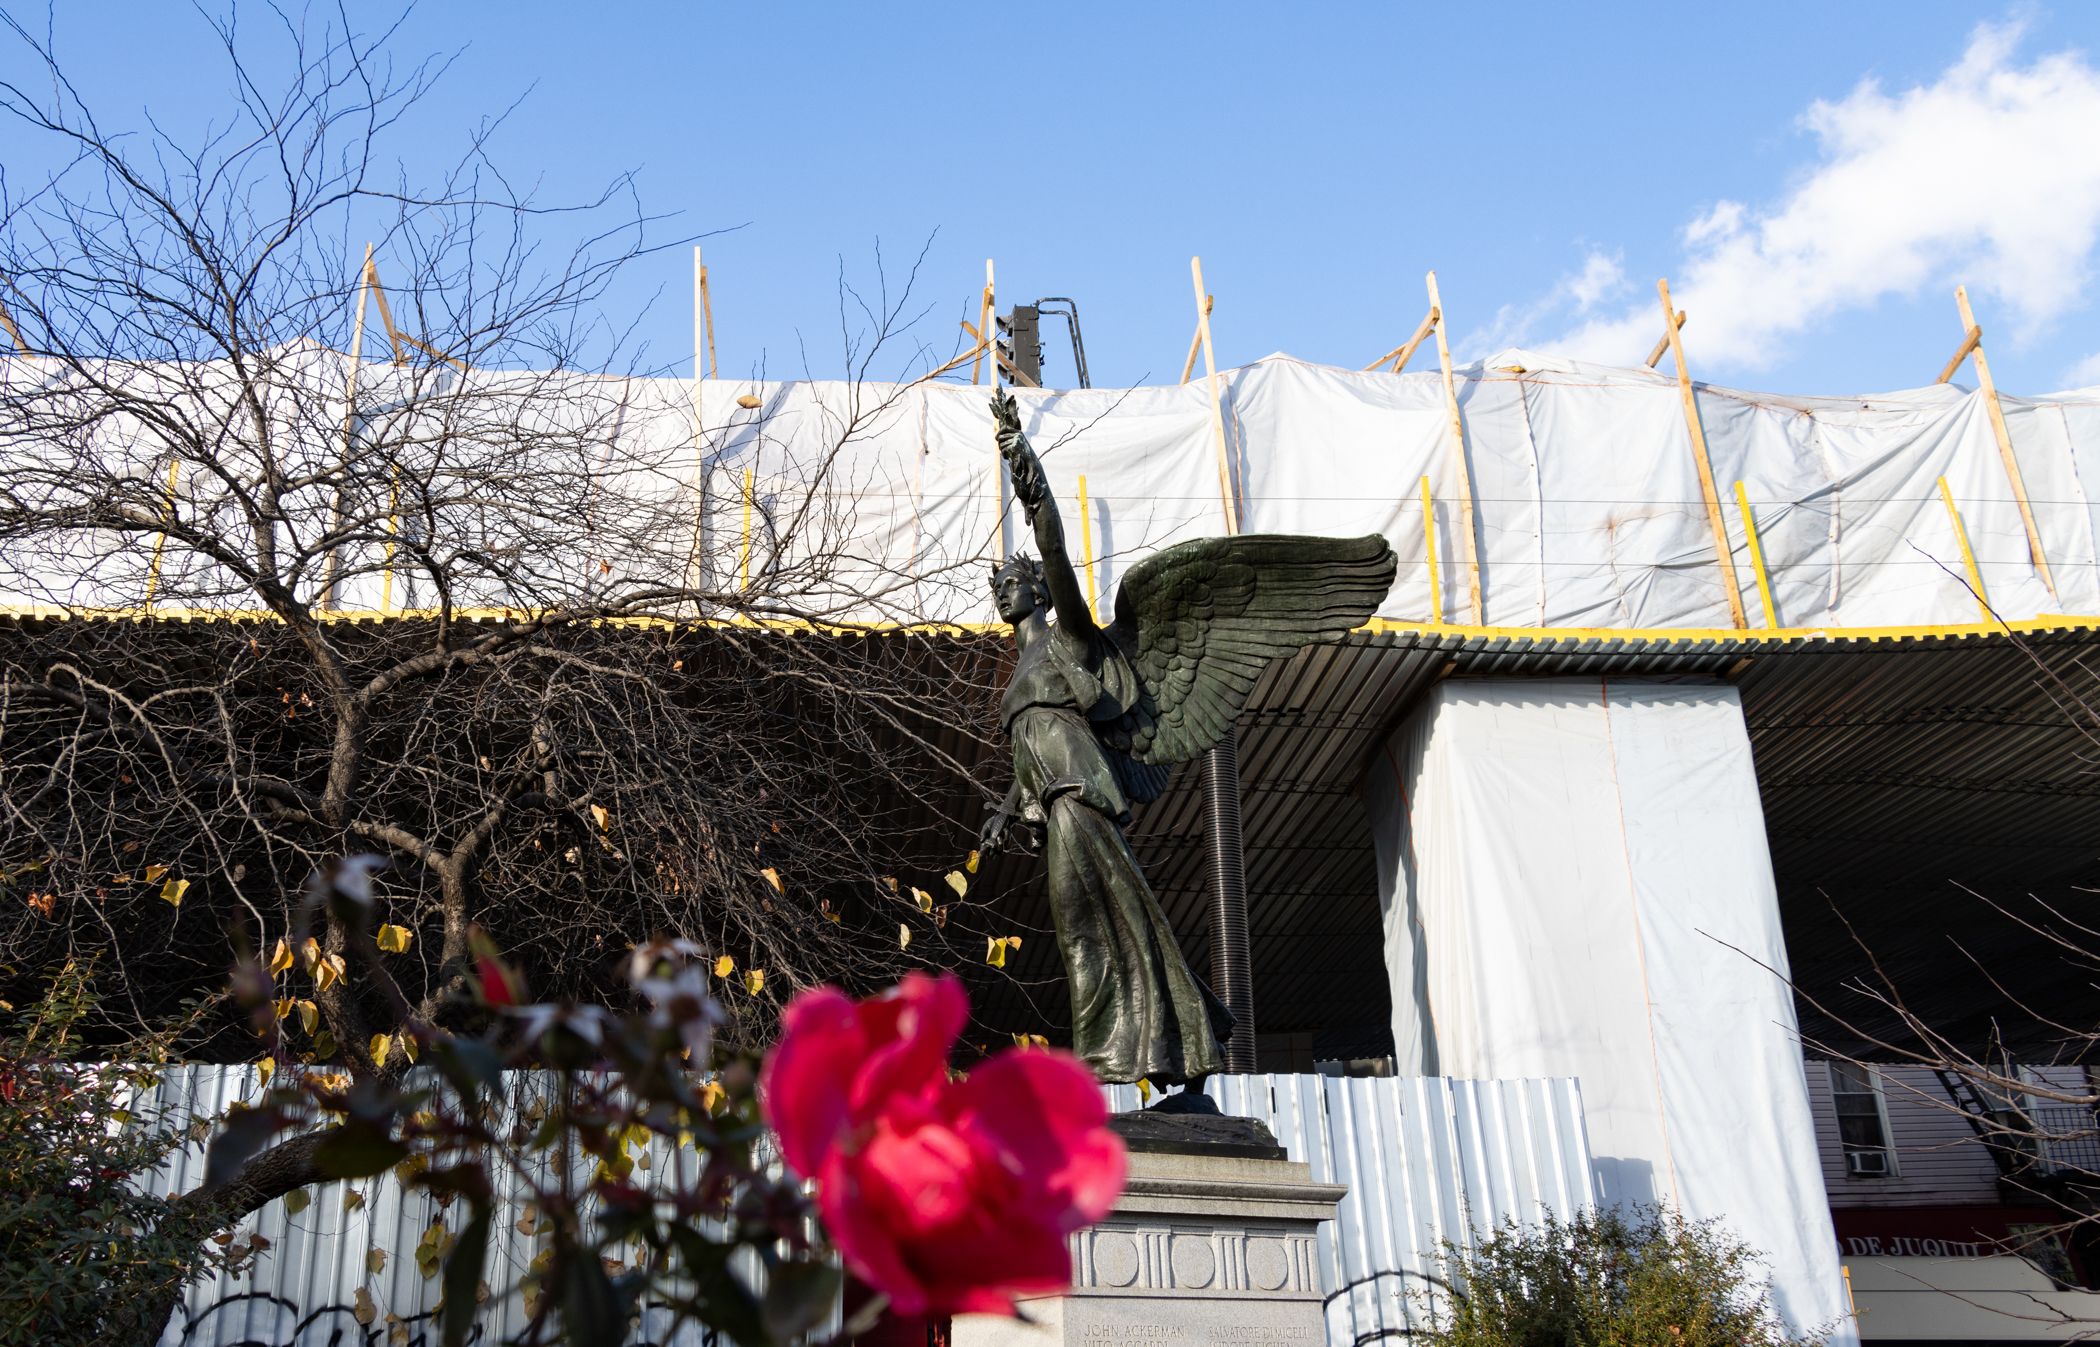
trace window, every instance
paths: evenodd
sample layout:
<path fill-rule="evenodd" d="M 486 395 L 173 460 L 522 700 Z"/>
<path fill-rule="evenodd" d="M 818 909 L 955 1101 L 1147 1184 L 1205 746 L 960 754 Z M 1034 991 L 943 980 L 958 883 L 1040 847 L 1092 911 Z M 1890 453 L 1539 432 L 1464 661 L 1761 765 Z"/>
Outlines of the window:
<path fill-rule="evenodd" d="M 1885 1104 L 1877 1075 L 1869 1068 L 1852 1063 L 1834 1062 L 1829 1064 L 1833 1100 L 1847 1175 L 1851 1178 L 1892 1178 L 1896 1173 L 1894 1153 L 1890 1146 Z"/>

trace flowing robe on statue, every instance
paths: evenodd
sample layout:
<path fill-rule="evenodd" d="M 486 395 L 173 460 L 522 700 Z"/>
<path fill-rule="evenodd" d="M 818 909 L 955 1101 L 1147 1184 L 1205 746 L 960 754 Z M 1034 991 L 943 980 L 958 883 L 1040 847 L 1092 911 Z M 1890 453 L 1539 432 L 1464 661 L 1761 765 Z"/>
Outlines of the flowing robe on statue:
<path fill-rule="evenodd" d="M 1090 721 L 1090 711 L 1119 701 L 1109 689 L 1136 682 L 1126 660 L 1099 634 L 1088 640 L 1053 627 L 1046 637 L 1024 647 L 1001 706 L 1002 725 L 1013 741 L 1020 819 L 1044 829 L 1051 910 L 1071 992 L 1073 1049 L 1103 1081 L 1174 1083 L 1217 1072 L 1223 1062 L 1201 985 L 1189 970 L 1169 923 L 1124 836 L 1131 805 L 1115 765 Z"/>

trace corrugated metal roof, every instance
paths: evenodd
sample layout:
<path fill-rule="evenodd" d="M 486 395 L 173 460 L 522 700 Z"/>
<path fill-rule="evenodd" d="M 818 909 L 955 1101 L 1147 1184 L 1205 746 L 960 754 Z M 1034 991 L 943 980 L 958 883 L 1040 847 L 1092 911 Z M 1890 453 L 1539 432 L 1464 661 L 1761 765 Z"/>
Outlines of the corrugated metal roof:
<path fill-rule="evenodd" d="M 1267 670 L 1238 724 L 1257 1032 L 1314 1035 L 1318 1057 L 1375 1056 L 1388 1050 L 1389 1005 L 1370 831 L 1357 791 L 1365 769 L 1426 688 L 1442 677 L 1701 675 L 1732 678 L 1743 692 L 1795 979 L 1814 1000 L 1873 1029 L 1891 1021 L 1844 985 L 1874 967 L 1837 911 L 1911 1000 L 1972 1041 L 1998 1028 L 2032 1051 L 2047 1046 L 1970 961 L 1978 959 L 2039 1007 L 2076 1022 L 2100 1019 L 2092 969 L 1988 905 L 1993 898 L 2048 926 L 2031 893 L 2100 930 L 2100 738 L 2087 739 L 2053 698 L 2037 657 L 2082 694 L 2097 685 L 2083 663 L 2100 655 L 2095 619 L 2064 618 L 2009 634 L 1976 628 L 1879 632 L 1624 632 L 1388 627 L 1308 650 Z M 989 902 L 994 928 L 1028 937 L 1000 974 L 963 944 L 915 943 L 931 962 L 964 965 L 986 1042 L 1016 1031 L 1059 1037 L 1067 1018 L 1062 972 L 1036 857 L 989 856 L 969 898 Z M 1161 800 L 1140 810 L 1130 837 L 1198 974 L 1210 967 L 1201 765 L 1182 765 Z M 962 855 L 982 817 L 979 794 L 960 786 L 945 801 L 869 803 L 906 826 L 953 839 L 953 852 L 927 862 L 936 875 Z M 996 782 L 1006 773 L 967 725 L 923 726 L 935 745 Z M 1840 1050 L 1868 1050 L 1862 1040 L 1804 1001 L 1804 1034 Z M 901 658 L 940 633 L 891 634 Z"/>
<path fill-rule="evenodd" d="M 2049 699 L 2030 649 L 2084 690 L 2095 685 L 2075 662 L 2095 657 L 2100 631 L 2068 627 L 2011 637 L 1974 630 L 1858 636 L 1627 637 L 1420 630 L 1367 633 L 1278 662 L 1257 686 L 1240 721 L 1240 762 L 1257 1032 L 1314 1034 L 1319 1057 L 1387 1052 L 1389 1008 L 1370 829 L 1357 790 L 1365 769 L 1426 688 L 1441 677 L 1731 675 L 1744 694 L 1794 974 L 1813 999 L 1875 1029 L 1890 1018 L 1842 985 L 1873 967 L 1831 911 L 1834 901 L 1908 996 L 1966 1038 L 2022 1027 L 1961 951 L 1976 955 L 2052 1012 L 2092 1022 L 2100 1013 L 2090 974 L 1960 886 L 2014 904 L 2035 892 L 2100 925 L 2091 889 L 2100 887 L 2100 752 Z M 1187 764 L 1134 825 L 1131 838 L 1197 972 L 1210 966 L 1201 764 Z M 1016 982 L 979 988 L 980 1015 L 987 1027 L 1053 1033 L 1063 1022 L 1061 975 L 1035 860 L 1001 856 L 987 873 L 1005 916 L 1039 933 L 1015 961 Z M 1829 1016 L 1801 1003 L 1804 1034 L 1839 1049 L 1864 1047 Z"/>

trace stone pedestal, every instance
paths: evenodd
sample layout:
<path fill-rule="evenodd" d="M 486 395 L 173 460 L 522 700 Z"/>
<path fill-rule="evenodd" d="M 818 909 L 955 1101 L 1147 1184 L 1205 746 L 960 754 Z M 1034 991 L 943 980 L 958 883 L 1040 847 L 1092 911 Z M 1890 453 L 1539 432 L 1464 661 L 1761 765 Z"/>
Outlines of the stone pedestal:
<path fill-rule="evenodd" d="M 1310 1181 L 1308 1166 L 1283 1159 L 1201 1153 L 1270 1148 L 1188 1145 L 1153 1148 L 1133 1141 L 1126 1192 L 1105 1222 L 1072 1236 L 1073 1288 L 1066 1294 L 1021 1301 L 1021 1310 L 1033 1323 L 991 1316 L 959 1315 L 953 1321 L 953 1347 L 1080 1347 L 1084 1344 L 1269 1344 L 1316 1347 L 1324 1343 L 1323 1290 L 1315 1240 L 1317 1224 L 1331 1218 L 1347 1187 Z"/>

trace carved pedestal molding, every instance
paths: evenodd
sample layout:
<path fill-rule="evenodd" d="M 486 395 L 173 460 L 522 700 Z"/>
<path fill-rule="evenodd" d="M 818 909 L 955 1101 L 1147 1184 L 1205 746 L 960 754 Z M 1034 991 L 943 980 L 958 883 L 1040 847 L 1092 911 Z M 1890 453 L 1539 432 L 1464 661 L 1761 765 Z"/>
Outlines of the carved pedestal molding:
<path fill-rule="evenodd" d="M 1072 1237 L 1073 1288 L 1066 1294 L 1020 1302 L 1031 1323 L 970 1314 L 954 1319 L 953 1347 L 1077 1347 L 1117 1343 L 1274 1344 L 1278 1347 L 1315 1347 L 1324 1342 L 1323 1294 L 1315 1237 L 1318 1224 L 1331 1218 L 1347 1187 L 1310 1181 L 1308 1166 L 1290 1161 L 1133 1152 L 1127 1191 L 1107 1220 Z"/>

